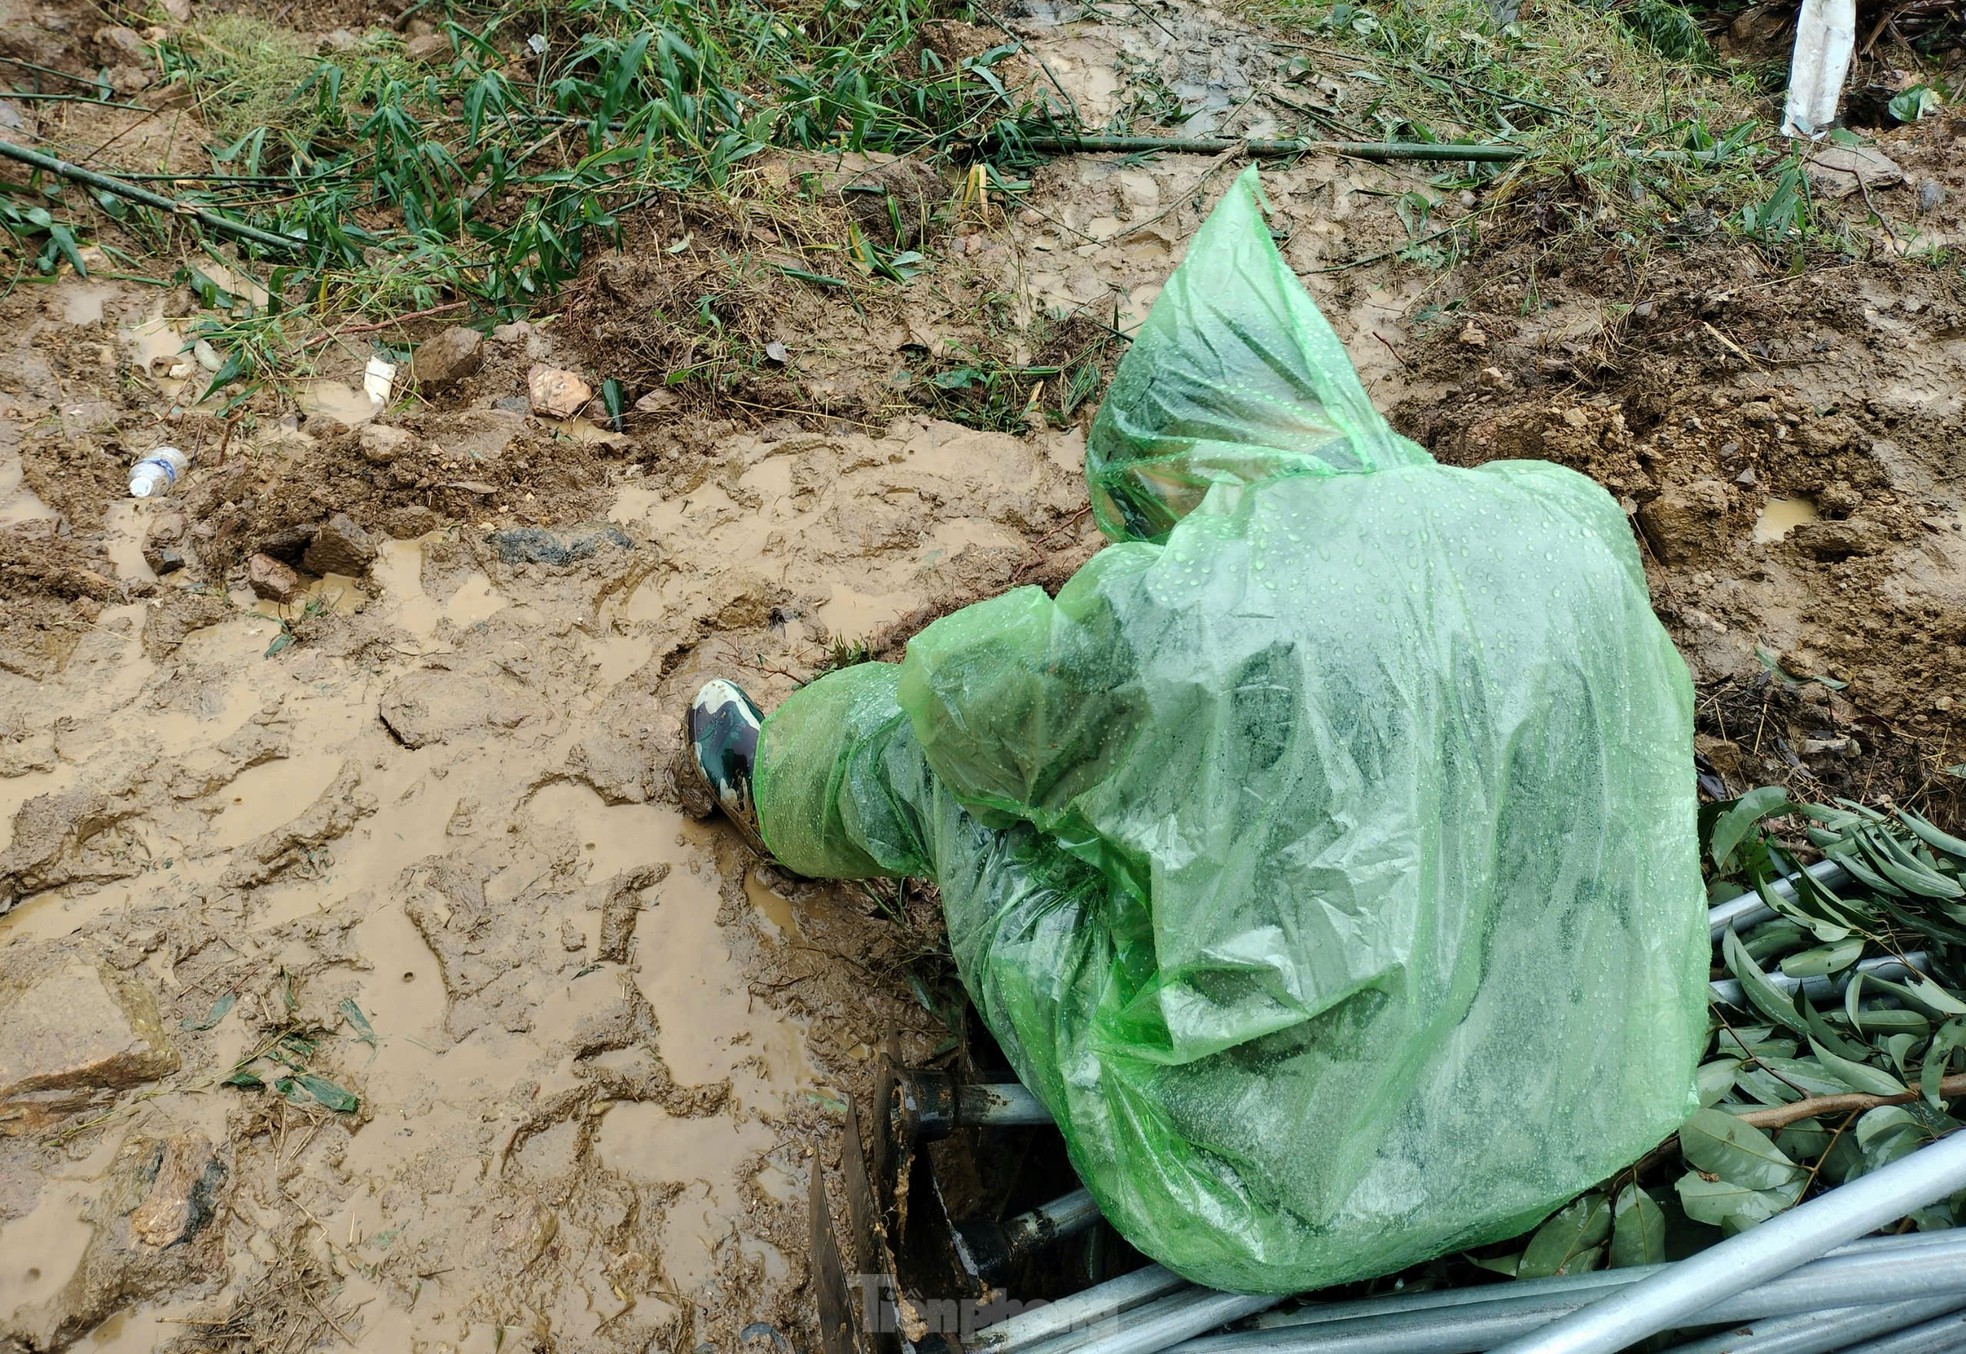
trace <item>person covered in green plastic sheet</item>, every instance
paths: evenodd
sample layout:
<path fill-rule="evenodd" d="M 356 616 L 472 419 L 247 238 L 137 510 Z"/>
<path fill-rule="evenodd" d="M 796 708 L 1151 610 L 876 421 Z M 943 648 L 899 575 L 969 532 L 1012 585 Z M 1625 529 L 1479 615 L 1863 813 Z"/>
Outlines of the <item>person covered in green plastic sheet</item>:
<path fill-rule="evenodd" d="M 1283 262 L 1263 224 L 1252 169 L 1206 221 L 1121 365 L 1089 438 L 1086 469 L 1097 522 L 1112 541 L 1053 597 L 1029 586 L 949 615 L 915 636 L 902 663 L 853 666 L 810 683 L 764 720 L 737 687 L 714 681 L 696 701 L 689 730 L 717 798 L 784 868 L 814 878 L 929 876 L 939 885 L 955 960 L 981 1017 L 1064 1132 L 1074 1166 L 1112 1224 L 1139 1250 L 1195 1281 L 1233 1291 L 1294 1292 L 1358 1279 L 1515 1234 L 1649 1150 L 1696 1106 L 1693 1071 L 1705 1038 L 1706 923 L 1695 827 L 1690 679 L 1653 613 L 1626 518 L 1602 488 L 1555 464 L 1501 461 L 1471 471 L 1439 465 L 1376 414 L 1335 336 Z"/>

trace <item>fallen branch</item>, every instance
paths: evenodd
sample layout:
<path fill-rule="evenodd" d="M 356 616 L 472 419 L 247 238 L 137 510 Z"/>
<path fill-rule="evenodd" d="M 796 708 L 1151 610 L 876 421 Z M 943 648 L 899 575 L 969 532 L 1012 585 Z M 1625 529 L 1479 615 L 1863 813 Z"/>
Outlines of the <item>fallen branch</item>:
<path fill-rule="evenodd" d="M 1256 157 L 1283 157 L 1315 153 L 1328 153 L 1358 159 L 1384 161 L 1511 162 L 1525 158 L 1530 153 L 1521 146 L 1465 143 L 1366 142 L 1295 139 L 1280 140 L 1087 134 L 1043 134 L 1022 137 L 1023 144 L 1034 150 L 1055 153 L 1112 151 L 1134 153 L 1155 151 L 1179 153 L 1212 154 L 1240 151 Z"/>
<path fill-rule="evenodd" d="M 13 143 L 0 140 L 0 157 L 4 157 L 143 205 L 195 220 L 213 231 L 286 253 L 299 252 L 303 247 L 302 242 L 254 227 L 198 206 L 176 200 L 129 183 Z"/>
<path fill-rule="evenodd" d="M 1819 1115 L 1867 1110 L 1875 1107 L 1915 1102 L 1922 1095 L 1917 1090 L 1894 1095 L 1851 1093 L 1806 1098 L 1786 1105 L 1771 1107 L 1737 1115 L 1742 1122 L 1764 1130 L 1776 1129 Z M 1966 1072 L 1945 1077 L 1941 1081 L 1939 1091 L 1941 1099 L 1966 1095 Z"/>

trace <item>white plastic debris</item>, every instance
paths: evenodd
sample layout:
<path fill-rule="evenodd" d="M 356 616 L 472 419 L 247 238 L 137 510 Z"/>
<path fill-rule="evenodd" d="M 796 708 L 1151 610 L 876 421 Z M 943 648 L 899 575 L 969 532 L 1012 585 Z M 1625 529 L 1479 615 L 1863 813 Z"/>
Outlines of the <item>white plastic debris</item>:
<path fill-rule="evenodd" d="M 132 466 L 129 479 L 129 493 L 136 498 L 160 497 L 168 493 L 190 464 L 190 456 L 175 447 L 161 446 L 148 453 Z"/>
<path fill-rule="evenodd" d="M 1816 139 L 1825 134 L 1835 120 L 1837 107 L 1854 50 L 1855 30 L 1855 0 L 1804 0 L 1799 15 L 1782 131 L 1786 135 Z"/>
<path fill-rule="evenodd" d="M 363 388 L 369 399 L 378 411 L 387 404 L 391 397 L 398 370 L 397 365 L 373 356 L 367 363 L 364 377 Z"/>

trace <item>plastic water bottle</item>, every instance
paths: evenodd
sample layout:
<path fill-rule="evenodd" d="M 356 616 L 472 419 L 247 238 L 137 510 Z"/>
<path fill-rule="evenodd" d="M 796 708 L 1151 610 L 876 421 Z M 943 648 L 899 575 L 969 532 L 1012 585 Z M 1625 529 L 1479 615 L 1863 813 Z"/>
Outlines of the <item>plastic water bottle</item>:
<path fill-rule="evenodd" d="M 135 463 L 130 472 L 129 489 L 132 497 L 143 498 L 162 496 L 168 493 L 189 465 L 190 459 L 186 453 L 174 447 L 165 446 L 157 448 Z"/>

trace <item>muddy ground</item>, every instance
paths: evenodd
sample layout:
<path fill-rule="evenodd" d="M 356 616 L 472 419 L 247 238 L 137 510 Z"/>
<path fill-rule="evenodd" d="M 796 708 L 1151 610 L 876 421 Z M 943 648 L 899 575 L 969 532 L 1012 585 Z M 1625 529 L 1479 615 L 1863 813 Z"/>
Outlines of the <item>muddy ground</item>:
<path fill-rule="evenodd" d="M 938 974 L 932 908 L 894 917 L 865 892 L 795 884 L 755 862 L 727 829 L 691 818 L 674 775 L 680 706 L 707 675 L 735 675 L 770 705 L 851 641 L 890 653 L 923 618 L 1022 582 L 1056 583 L 1095 549 L 1079 474 L 1091 400 L 1039 427 L 963 403 L 928 379 L 980 351 L 1027 363 L 1067 353 L 1107 371 L 1236 162 L 1170 154 L 1148 162 L 1080 155 L 1044 167 L 1025 202 L 950 215 L 920 240 L 931 271 L 858 307 L 777 274 L 729 292 L 729 320 L 769 362 L 735 362 L 725 382 L 660 385 L 686 354 L 646 316 L 693 286 L 733 235 L 768 221 L 788 167 L 763 159 L 728 210 L 657 208 L 631 224 L 625 252 L 593 260 L 557 311 L 492 335 L 475 375 L 370 418 L 356 391 L 372 340 L 358 333 L 312 351 L 299 406 L 227 423 L 194 409 L 171 371 L 189 293 L 115 281 L 17 282 L 0 312 L 0 944 L 0 1348 L 725 1350 L 807 1335 L 804 1192 L 889 1031 L 926 1058 L 947 1034 L 916 990 Z M 1283 252 L 1333 319 L 1381 407 L 1446 461 L 1548 457 L 1593 475 L 1628 505 L 1661 614 L 1699 678 L 1703 787 L 1714 796 L 1781 779 L 1805 794 L 1916 798 L 1956 822 L 1966 666 L 1966 290 L 1950 253 L 1966 243 L 1966 120 L 1938 120 L 1882 138 L 1905 178 L 1866 192 L 1888 229 L 1841 264 L 1794 274 L 1720 238 L 1649 256 L 1524 226 L 1446 271 L 1382 257 L 1404 238 L 1392 204 L 1420 175 L 1314 156 L 1267 175 Z M 1206 111 L 1190 130 L 1269 131 L 1261 94 L 1290 51 L 1219 15 L 1160 5 L 1153 23 L 1061 14 L 1014 25 L 1095 122 L 1120 108 L 1145 70 Z M 527 373 L 541 363 L 655 392 L 618 433 L 526 410 Z M 128 461 L 166 441 L 198 453 L 178 493 L 141 504 L 124 494 Z M 276 605 L 246 585 L 255 552 L 300 570 L 305 593 Z M 86 12 L 54 9 L 43 61 L 86 62 Z M 100 140 L 106 109 L 41 110 L 41 135 Z M 166 160 L 189 131 L 170 119 L 120 131 Z M 927 200 L 951 187 L 909 170 Z"/>

